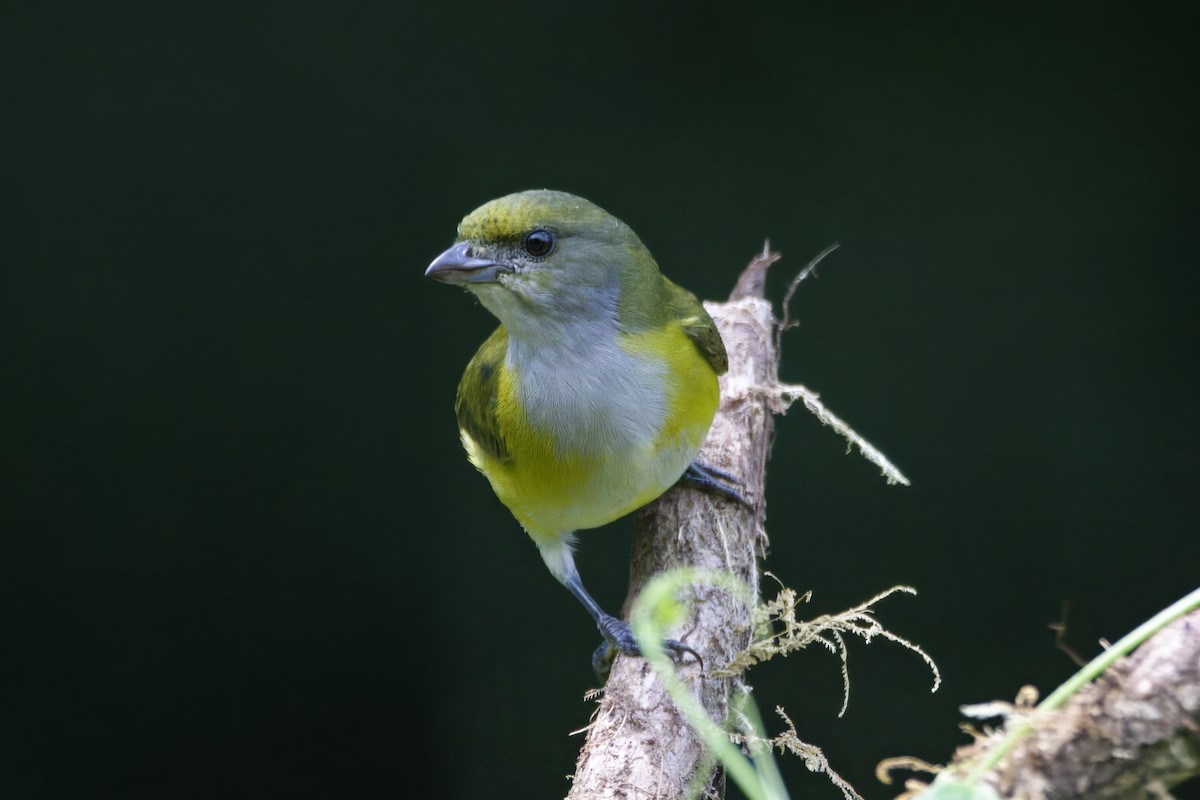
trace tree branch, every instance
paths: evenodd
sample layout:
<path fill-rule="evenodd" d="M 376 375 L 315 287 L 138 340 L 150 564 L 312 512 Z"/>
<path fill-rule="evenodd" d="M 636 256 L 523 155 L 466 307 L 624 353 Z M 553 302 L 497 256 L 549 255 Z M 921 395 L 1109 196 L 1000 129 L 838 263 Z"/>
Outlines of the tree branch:
<path fill-rule="evenodd" d="M 1200 773 L 1200 609 L 1175 620 L 1051 712 L 1011 706 L 1003 712 L 1008 716 L 1004 730 L 960 749 L 935 786 L 968 771 L 1014 726 L 1028 727 L 1028 732 L 997 766 L 971 777 L 973 798 L 990 789 L 992 797 L 1049 800 L 1077 798 L 1092 800 L 1143 800 L 1149 797 L 1167 798 L 1171 787 Z"/>
<path fill-rule="evenodd" d="M 755 598 L 758 592 L 758 555 L 765 550 L 765 467 L 773 430 L 773 415 L 779 408 L 775 339 L 776 322 L 770 303 L 763 298 L 765 272 L 780 256 L 766 248 L 746 266 L 728 303 L 705 303 L 719 328 L 729 354 L 730 368 L 721 379 L 721 406 L 699 457 L 703 462 L 737 476 L 753 509 L 691 489 L 677 487 L 641 511 L 636 526 L 627 608 L 652 575 L 682 566 L 726 571 L 747 585 Z M 723 792 L 722 779 L 698 736 L 682 718 L 645 659 L 617 657 L 579 757 L 569 798 L 671 798 L 699 788 L 703 796 L 714 797 Z M 715 587 L 694 587 L 693 620 L 675 635 L 703 655 L 704 671 L 692 659 L 680 663 L 680 675 L 715 723 L 725 724 L 732 693 L 741 685 L 737 677 L 712 677 L 751 643 L 750 610 L 744 600 Z"/>

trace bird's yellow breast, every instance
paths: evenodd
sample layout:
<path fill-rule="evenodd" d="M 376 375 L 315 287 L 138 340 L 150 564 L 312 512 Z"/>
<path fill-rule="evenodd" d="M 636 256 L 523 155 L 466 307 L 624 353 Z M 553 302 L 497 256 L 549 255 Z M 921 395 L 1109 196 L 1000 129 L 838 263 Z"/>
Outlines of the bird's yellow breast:
<path fill-rule="evenodd" d="M 650 502 L 672 485 L 694 459 L 719 405 L 718 376 L 680 326 L 669 325 L 658 330 L 618 334 L 610 349 L 594 348 L 573 358 L 539 348 L 539 356 L 514 357 L 511 349 L 497 376 L 493 423 L 506 451 L 503 458 L 494 457 L 463 428 L 462 437 L 472 463 L 486 475 L 497 495 L 536 541 L 553 541 L 573 531 L 601 526 Z"/>

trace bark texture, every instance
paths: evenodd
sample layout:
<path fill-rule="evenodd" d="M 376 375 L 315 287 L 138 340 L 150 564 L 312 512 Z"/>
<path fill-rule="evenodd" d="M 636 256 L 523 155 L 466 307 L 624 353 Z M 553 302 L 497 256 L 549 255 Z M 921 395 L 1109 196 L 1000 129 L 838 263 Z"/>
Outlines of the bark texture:
<path fill-rule="evenodd" d="M 1168 797 L 1167 790 L 1190 777 L 1200 775 L 1200 610 L 1171 623 L 1056 710 L 1036 717 L 1034 729 L 994 771 L 982 777 L 1001 797 L 1025 800 L 1057 800 L 1077 797 L 1092 800 L 1142 800 Z M 970 757 L 969 747 L 961 754 Z"/>
<path fill-rule="evenodd" d="M 765 544 L 765 467 L 773 429 L 773 393 L 760 391 L 777 383 L 776 322 L 770 303 L 763 299 L 764 272 L 779 256 L 764 250 L 744 271 L 728 303 L 705 303 L 719 328 L 729 354 L 730 369 L 721 379 L 721 406 L 698 459 L 740 478 L 742 493 L 754 508 L 691 489 L 676 487 L 638 514 L 626 609 L 652 575 L 682 566 L 728 571 L 758 593 L 758 558 Z M 577 763 L 569 798 L 675 798 L 691 785 L 703 787 L 701 796 L 715 797 L 724 789 L 696 733 L 682 718 L 651 668 L 643 659 L 620 656 L 615 661 Z M 742 600 L 712 586 L 693 587 L 692 619 L 674 635 L 703 655 L 704 670 L 690 657 L 678 664 L 681 676 L 715 722 L 724 724 L 735 680 L 710 676 L 748 645 L 751 636 L 750 611 Z"/>

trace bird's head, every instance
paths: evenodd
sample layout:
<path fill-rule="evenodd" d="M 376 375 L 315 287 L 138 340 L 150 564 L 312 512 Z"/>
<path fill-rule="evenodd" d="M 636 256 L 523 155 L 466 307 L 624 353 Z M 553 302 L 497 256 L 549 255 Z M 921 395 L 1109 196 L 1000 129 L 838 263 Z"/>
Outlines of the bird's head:
<path fill-rule="evenodd" d="M 529 324 L 586 319 L 612 319 L 641 311 L 633 307 L 656 299 L 663 280 L 648 250 L 626 224 L 589 201 L 567 193 L 547 190 L 532 190 L 511 194 L 488 202 L 466 216 L 459 225 L 457 241 L 430 264 L 425 276 L 468 288 L 513 333 Z"/>

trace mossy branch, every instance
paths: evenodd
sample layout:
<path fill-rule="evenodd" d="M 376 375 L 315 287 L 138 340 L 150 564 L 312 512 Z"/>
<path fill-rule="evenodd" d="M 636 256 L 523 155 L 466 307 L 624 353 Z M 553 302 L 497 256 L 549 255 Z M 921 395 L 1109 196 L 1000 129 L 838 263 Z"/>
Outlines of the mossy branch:
<path fill-rule="evenodd" d="M 713 730 L 756 755 L 756 767 L 774 746 L 800 754 L 812 768 L 827 772 L 848 798 L 858 797 L 825 763 L 819 749 L 801 742 L 792 728 L 772 740 L 762 736 L 743 676 L 748 658 L 756 661 L 769 655 L 763 647 L 752 650 L 762 621 L 758 611 L 759 559 L 765 552 L 765 477 L 774 419 L 797 398 L 879 465 L 891 483 L 908 481 L 879 453 L 821 405 L 813 392 L 778 381 L 778 341 L 785 324 L 778 321 L 764 295 L 766 270 L 781 256 L 767 247 L 744 269 L 728 302 L 705 304 L 720 330 L 729 355 L 730 369 L 721 379 L 721 405 L 699 460 L 739 477 L 748 506 L 679 486 L 642 510 L 637 521 L 626 614 L 652 577 L 680 568 L 692 569 L 687 585 L 691 614 L 669 633 L 702 654 L 703 668 L 693 659 L 664 666 L 644 642 L 648 658 L 617 657 L 602 693 L 579 757 L 569 798 L 624 797 L 722 797 L 725 774 L 747 777 L 723 746 L 712 743 Z M 901 640 L 873 625 L 868 604 L 811 629 L 832 638 L 816 638 L 829 647 L 846 632 Z M 751 779 L 763 782 L 763 794 L 752 788 L 747 796 L 786 797 L 780 782 L 765 773 Z M 792 289 L 815 265 L 818 257 L 793 282 Z"/>
<path fill-rule="evenodd" d="M 1024 687 L 1015 703 L 993 702 L 962 707 L 963 714 L 974 719 L 1002 718 L 1003 724 L 996 730 L 977 731 L 968 726 L 976 741 L 960 749 L 949 767 L 921 764 L 916 770 L 938 774 L 931 786 L 911 779 L 903 796 L 909 800 L 999 800 L 1003 798 L 1087 798 L 1091 800 L 1141 800 L 1170 797 L 1171 787 L 1200 773 L 1200 609 L 1199 588 L 1151 618 L 1092 660 L 1039 704 L 1033 687 Z M 913 768 L 911 761 L 901 758 L 882 765 L 881 779 L 893 768 Z"/>

